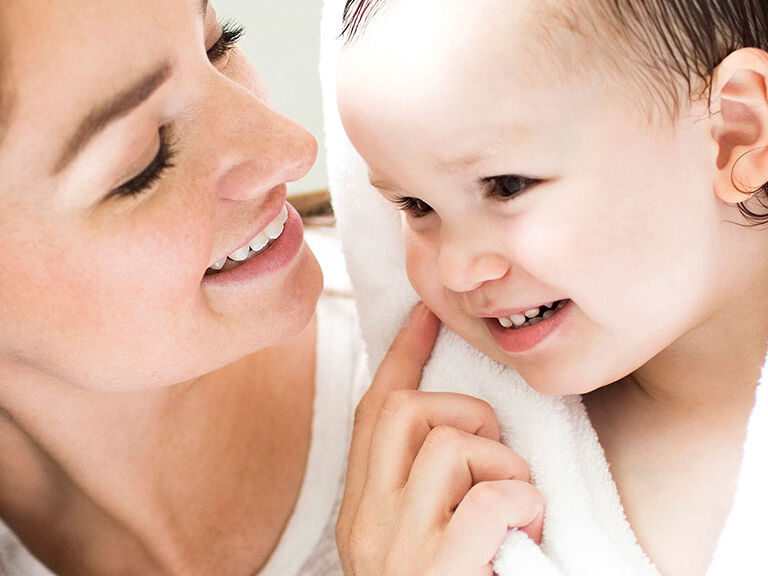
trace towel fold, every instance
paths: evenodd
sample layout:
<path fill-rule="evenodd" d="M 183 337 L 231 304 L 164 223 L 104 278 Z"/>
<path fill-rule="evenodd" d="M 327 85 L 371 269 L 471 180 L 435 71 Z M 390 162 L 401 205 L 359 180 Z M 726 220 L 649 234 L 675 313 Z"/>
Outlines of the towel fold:
<path fill-rule="evenodd" d="M 538 547 L 523 534 L 512 530 L 495 559 L 495 571 L 501 576 L 621 576 L 658 576 L 658 572 L 640 547 L 627 521 L 599 441 L 579 397 L 553 397 L 540 394 L 529 387 L 514 370 L 500 366 L 478 352 L 444 327 L 422 380 L 423 390 L 448 390 L 480 397 L 494 405 L 502 428 L 502 440 L 529 462 L 533 481 L 544 496 L 547 507 L 542 545 Z M 329 183 L 359 312 L 362 334 L 368 349 L 372 374 L 412 306 L 418 299 L 406 276 L 399 215 L 368 184 L 367 169 L 346 138 L 337 112 L 335 92 L 335 70 L 344 0 L 326 0 L 323 14 L 320 69 L 323 88 Z M 743 467 L 735 503 L 708 574 L 712 576 L 729 575 L 768 574 L 768 555 L 760 544 L 768 540 L 762 522 L 768 515 L 766 491 L 768 484 L 768 416 L 764 399 L 758 401 L 750 423 Z"/>

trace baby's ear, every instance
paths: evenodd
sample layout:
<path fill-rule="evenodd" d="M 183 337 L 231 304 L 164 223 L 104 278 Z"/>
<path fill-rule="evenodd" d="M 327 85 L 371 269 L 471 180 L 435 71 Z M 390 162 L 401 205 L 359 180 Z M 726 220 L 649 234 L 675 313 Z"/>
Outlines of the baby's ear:
<path fill-rule="evenodd" d="M 711 109 L 714 113 L 712 117 L 712 135 L 717 145 L 717 173 L 714 191 L 722 201 L 733 204 L 745 201 L 768 182 L 768 53 L 754 48 L 744 48 L 736 51 L 727 56 L 716 69 L 713 77 Z"/>

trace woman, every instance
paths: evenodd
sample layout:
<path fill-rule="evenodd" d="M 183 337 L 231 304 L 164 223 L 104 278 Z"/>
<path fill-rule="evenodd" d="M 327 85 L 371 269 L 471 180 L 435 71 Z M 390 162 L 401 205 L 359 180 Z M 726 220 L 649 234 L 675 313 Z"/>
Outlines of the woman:
<path fill-rule="evenodd" d="M 300 178 L 315 160 L 316 142 L 304 129 L 271 110 L 260 76 L 233 46 L 242 31 L 219 23 L 207 0 L 58 1 L 4 0 L 0 8 L 0 342 L 0 573 L 14 575 L 210 575 L 311 576 L 341 574 L 333 537 L 354 399 L 367 381 L 350 301 L 321 294 L 323 278 L 314 256 L 303 243 L 300 218 L 286 200 L 285 182 Z M 424 306 L 418 307 L 379 370 L 358 412 L 345 506 L 348 512 L 366 504 L 362 484 L 408 459 L 412 434 L 422 439 L 433 426 L 469 426 L 498 441 L 498 427 L 489 406 L 465 397 L 414 392 L 440 323 Z M 472 479 L 465 447 L 458 445 L 440 472 Z M 417 499 L 435 492 L 426 477 Z M 464 494 L 472 481 L 456 487 Z"/>
<path fill-rule="evenodd" d="M 59 1 L 13 0 L 0 5 L 0 409 L 0 517 L 32 554 L 56 574 L 296 574 L 314 552 L 301 574 L 335 574 L 331 518 L 341 479 L 349 413 L 360 363 L 349 305 L 328 301 L 313 315 L 322 287 L 321 269 L 303 241 L 300 218 L 286 201 L 285 183 L 302 177 L 314 161 L 317 144 L 307 131 L 271 110 L 260 76 L 233 46 L 241 31 L 220 24 L 207 0 Z M 2 530 L 1 573 L 48 574 L 9 533 Z"/>

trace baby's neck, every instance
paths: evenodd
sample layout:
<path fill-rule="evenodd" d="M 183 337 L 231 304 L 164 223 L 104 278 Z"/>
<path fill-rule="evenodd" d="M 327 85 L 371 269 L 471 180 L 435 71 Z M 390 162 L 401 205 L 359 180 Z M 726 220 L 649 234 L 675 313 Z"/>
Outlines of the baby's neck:
<path fill-rule="evenodd" d="M 650 414 L 675 414 L 682 419 L 719 418 L 741 420 L 754 404 L 754 394 L 766 356 L 768 341 L 768 314 L 754 309 L 717 321 L 713 320 L 683 336 L 628 377 L 623 384 L 627 387 L 625 400 Z"/>
<path fill-rule="evenodd" d="M 663 574 L 687 576 L 705 573 L 732 502 L 740 465 L 748 418 L 754 403 L 754 394 L 766 353 L 768 320 L 753 312 L 720 324 L 712 323 L 688 334 L 628 377 L 585 396 L 584 402 L 602 445 L 627 516 L 642 546 Z"/>

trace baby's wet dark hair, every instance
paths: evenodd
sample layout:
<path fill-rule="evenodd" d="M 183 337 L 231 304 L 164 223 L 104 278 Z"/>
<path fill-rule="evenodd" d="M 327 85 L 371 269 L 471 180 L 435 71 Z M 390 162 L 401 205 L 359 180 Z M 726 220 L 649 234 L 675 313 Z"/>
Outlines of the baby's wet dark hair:
<path fill-rule="evenodd" d="M 589 59 L 593 72 L 595 61 L 606 76 L 634 86 L 635 98 L 649 118 L 674 118 L 689 102 L 709 97 L 714 70 L 727 55 L 736 50 L 750 47 L 768 51 L 768 0 L 539 0 L 531 4 L 531 29 L 545 47 L 562 56 L 562 63 L 571 74 L 586 66 L 572 60 L 574 41 L 580 42 L 594 58 Z M 385 0 L 347 0 L 344 8 L 342 36 L 347 44 L 359 37 L 377 13 L 388 4 Z M 746 218 L 753 223 L 768 223 L 768 182 L 755 195 L 749 207 L 743 203 L 738 206 Z"/>

